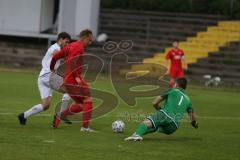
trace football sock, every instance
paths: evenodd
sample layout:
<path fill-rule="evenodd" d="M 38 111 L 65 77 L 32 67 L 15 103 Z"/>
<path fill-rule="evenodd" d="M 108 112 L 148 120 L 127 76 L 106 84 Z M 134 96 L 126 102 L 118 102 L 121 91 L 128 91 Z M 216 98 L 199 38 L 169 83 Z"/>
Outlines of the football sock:
<path fill-rule="evenodd" d="M 62 100 L 60 112 L 61 114 L 65 109 L 66 111 L 66 107 L 67 109 L 69 102 L 70 104 L 71 98 L 68 94 L 64 94 L 62 98 Z"/>
<path fill-rule="evenodd" d="M 28 110 L 24 112 L 24 118 L 27 118 L 38 113 L 42 112 L 44 110 L 42 104 L 39 104 L 34 106 Z"/>
<path fill-rule="evenodd" d="M 78 104 L 72 104 L 69 108 L 65 109 L 61 114 L 62 117 L 64 118 L 68 116 L 68 115 L 72 115 L 72 114 L 81 112 L 83 109 L 82 105 Z"/>
<path fill-rule="evenodd" d="M 136 134 L 140 136 L 141 136 L 147 133 L 148 129 L 147 125 L 143 123 L 142 123 L 137 127 L 136 132 Z"/>
<path fill-rule="evenodd" d="M 83 112 L 83 122 L 82 126 L 85 128 L 88 128 L 89 126 L 90 121 L 91 117 L 92 110 L 93 106 L 92 108 L 92 102 L 88 102 L 90 101 L 84 103 Z"/>

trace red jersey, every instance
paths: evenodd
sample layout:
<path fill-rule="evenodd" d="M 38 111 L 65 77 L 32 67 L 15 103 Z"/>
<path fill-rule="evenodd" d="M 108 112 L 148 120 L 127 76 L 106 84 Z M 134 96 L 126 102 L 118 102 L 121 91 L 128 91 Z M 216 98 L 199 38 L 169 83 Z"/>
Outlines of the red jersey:
<path fill-rule="evenodd" d="M 83 59 L 84 47 L 82 43 L 78 41 L 76 41 L 65 47 L 60 51 L 54 55 L 51 61 L 50 68 L 52 70 L 54 70 L 54 67 L 57 61 L 58 60 L 64 58 L 65 58 L 66 72 L 65 70 L 64 82 L 69 84 L 70 83 L 76 83 L 76 82 L 75 78 L 77 77 L 81 78 L 82 71 Z"/>
<path fill-rule="evenodd" d="M 166 59 L 171 61 L 171 67 L 169 67 L 173 70 L 182 70 L 182 60 L 184 56 L 184 54 L 183 50 L 179 49 L 175 50 L 176 49 L 171 49 L 166 55 L 165 59 L 166 57 Z"/>

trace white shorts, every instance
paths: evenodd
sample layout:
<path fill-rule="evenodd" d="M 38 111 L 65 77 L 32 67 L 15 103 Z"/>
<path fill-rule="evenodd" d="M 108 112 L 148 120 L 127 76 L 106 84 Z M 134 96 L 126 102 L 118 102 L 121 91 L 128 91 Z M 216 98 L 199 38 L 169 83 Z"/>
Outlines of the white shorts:
<path fill-rule="evenodd" d="M 41 76 L 39 76 L 38 81 L 38 86 L 40 93 L 41 99 L 45 99 L 49 97 L 52 97 L 53 89 L 55 89 L 56 90 L 60 89 L 59 88 L 63 83 L 63 79 L 62 77 L 55 74 L 49 73 L 47 73 Z M 62 98 L 63 101 L 67 101 L 71 99 L 71 97 L 66 93 L 65 93 Z M 52 80 L 52 84 L 50 84 L 50 79 Z M 51 87 L 53 88 L 52 90 Z"/>
<path fill-rule="evenodd" d="M 56 91 L 60 91 L 61 86 L 64 84 L 64 80 L 63 77 L 55 73 L 50 73 L 49 78 L 49 87 L 52 89 Z"/>
<path fill-rule="evenodd" d="M 54 91 L 50 88 L 49 79 L 50 81 L 50 72 L 49 74 L 45 74 L 39 77 L 38 80 L 38 86 L 40 93 L 41 99 L 45 99 L 52 96 L 52 92 Z"/>

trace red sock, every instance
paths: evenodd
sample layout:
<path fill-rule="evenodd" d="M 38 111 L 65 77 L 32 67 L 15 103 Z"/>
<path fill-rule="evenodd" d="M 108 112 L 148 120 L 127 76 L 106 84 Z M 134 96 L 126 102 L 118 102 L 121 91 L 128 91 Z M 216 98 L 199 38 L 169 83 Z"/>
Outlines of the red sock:
<path fill-rule="evenodd" d="M 84 103 L 83 112 L 83 122 L 82 126 L 85 128 L 88 128 L 89 126 L 90 121 L 91 117 L 92 110 L 93 106 L 92 108 L 92 102 L 86 102 Z"/>
<path fill-rule="evenodd" d="M 68 115 L 72 115 L 72 114 L 81 112 L 83 109 L 82 105 L 78 104 L 72 104 L 71 106 L 61 113 L 61 116 L 64 118 L 68 116 Z"/>

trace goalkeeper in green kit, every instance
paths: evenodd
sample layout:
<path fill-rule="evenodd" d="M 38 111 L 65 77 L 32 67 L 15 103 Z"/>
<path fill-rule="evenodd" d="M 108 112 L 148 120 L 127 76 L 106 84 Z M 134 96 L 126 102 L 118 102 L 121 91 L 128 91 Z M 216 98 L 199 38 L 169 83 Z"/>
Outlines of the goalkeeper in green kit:
<path fill-rule="evenodd" d="M 187 82 L 186 78 L 178 78 L 175 83 L 175 87 L 165 92 L 163 92 L 161 96 L 156 97 L 156 98 L 153 103 L 154 108 L 158 111 L 157 112 L 146 118 L 137 128 L 135 133 L 131 136 L 125 139 L 127 141 L 139 141 L 143 140 L 142 136 L 150 133 L 157 132 L 163 133 L 169 135 L 175 132 L 179 127 L 179 123 L 183 117 L 185 112 L 187 112 L 190 118 L 192 126 L 197 129 L 198 125 L 195 114 L 194 114 L 192 105 L 190 100 L 188 96 L 186 95 L 185 90 L 187 87 Z M 159 104 L 164 101 L 165 102 L 163 106 L 161 107 L 160 108 Z"/>

